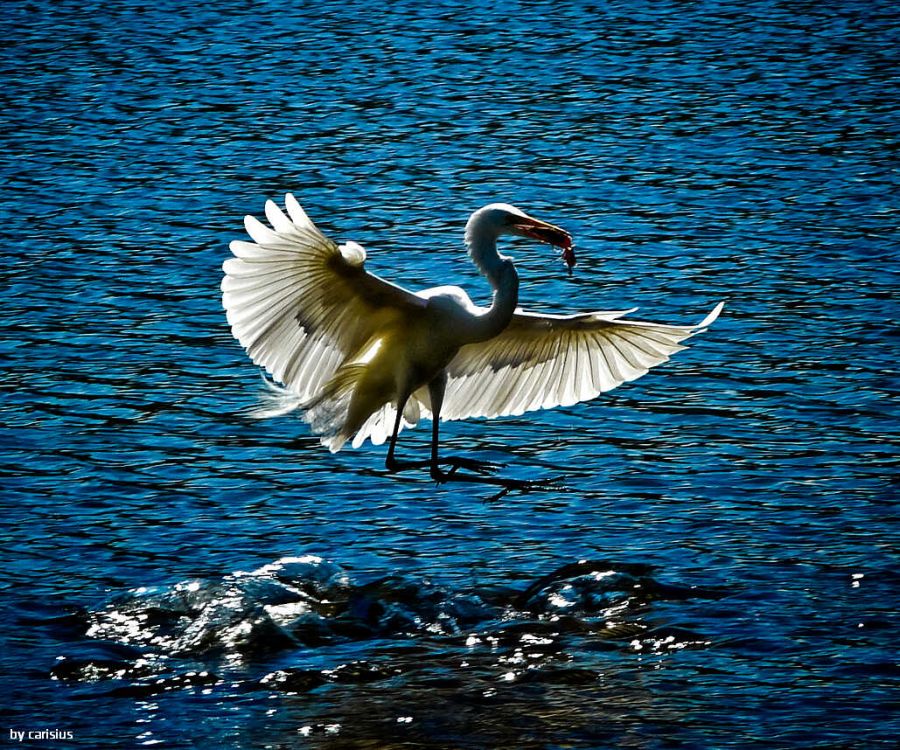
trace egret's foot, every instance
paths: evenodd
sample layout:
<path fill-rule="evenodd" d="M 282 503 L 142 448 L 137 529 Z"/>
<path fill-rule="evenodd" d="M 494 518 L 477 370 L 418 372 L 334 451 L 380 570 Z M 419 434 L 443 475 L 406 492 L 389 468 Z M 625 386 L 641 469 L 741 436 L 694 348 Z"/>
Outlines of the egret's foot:
<path fill-rule="evenodd" d="M 439 464 L 448 466 L 449 470 L 445 475 L 452 476 L 460 469 L 472 471 L 480 475 L 489 475 L 504 467 L 504 464 L 478 460 L 465 457 L 455 457 L 440 458 Z M 404 461 L 393 458 L 386 459 L 385 467 L 389 473 L 396 473 L 406 470 L 428 468 L 433 467 L 432 460 Z M 439 473 L 444 474 L 439 468 Z"/>
<path fill-rule="evenodd" d="M 530 480 L 502 479 L 498 479 L 497 483 L 502 485 L 506 491 L 517 490 L 525 493 L 534 491 L 539 492 L 560 491 L 565 489 L 565 485 L 562 483 L 561 478 L 557 478 Z"/>
<path fill-rule="evenodd" d="M 494 484 L 505 483 L 507 481 L 500 478 L 491 476 L 486 472 L 489 470 L 484 467 L 474 467 L 466 463 L 457 463 L 452 460 L 446 461 L 450 466 L 449 471 L 445 471 L 438 465 L 431 465 L 430 475 L 436 483 L 441 484 L 451 481 L 468 482 L 477 482 Z M 457 472 L 461 468 L 467 468 L 480 473 L 469 474 Z"/>
<path fill-rule="evenodd" d="M 432 466 L 430 473 L 433 480 L 439 484 L 455 481 L 462 482 L 488 484 L 503 488 L 488 500 L 496 500 L 514 490 L 523 492 L 542 491 L 557 491 L 564 488 L 558 479 L 544 480 L 524 480 L 491 476 L 490 475 L 458 473 L 457 468 L 453 468 L 449 471 L 444 471 L 438 466 Z"/>
<path fill-rule="evenodd" d="M 515 490 L 525 493 L 534 492 L 557 492 L 565 489 L 565 485 L 562 482 L 562 477 L 543 480 L 513 480 L 511 479 L 498 481 L 497 484 L 501 484 L 502 488 L 496 493 L 485 499 L 484 503 L 490 503 L 495 502 L 507 495 L 510 491 Z"/>
<path fill-rule="evenodd" d="M 402 461 L 389 457 L 385 463 L 386 470 L 390 473 L 397 473 L 405 470 L 426 468 L 431 466 L 431 460 L 413 461 Z"/>
<path fill-rule="evenodd" d="M 510 488 L 504 487 L 489 497 L 484 499 L 485 504 L 493 503 L 499 500 L 505 496 L 510 492 Z"/>
<path fill-rule="evenodd" d="M 500 469 L 505 467 L 505 464 L 474 459 L 466 457 L 453 456 L 442 459 L 440 463 L 449 465 L 450 469 L 449 474 L 452 475 L 460 469 L 464 469 L 475 472 L 480 475 L 487 475 L 492 474 Z"/>
<path fill-rule="evenodd" d="M 429 460 L 417 461 L 400 461 L 390 456 L 386 462 L 386 469 L 392 473 L 413 469 L 429 468 L 431 477 L 438 485 L 453 481 L 494 485 L 502 488 L 487 501 L 492 501 L 500 499 L 511 491 L 529 492 L 540 491 L 558 491 L 565 488 L 559 478 L 544 480 L 523 480 L 493 476 L 492 474 L 506 465 L 503 464 L 456 456 L 439 459 L 438 465 Z M 460 473 L 460 469 L 468 471 L 474 473 Z M 449 466 L 448 470 L 442 469 L 441 465 Z"/>

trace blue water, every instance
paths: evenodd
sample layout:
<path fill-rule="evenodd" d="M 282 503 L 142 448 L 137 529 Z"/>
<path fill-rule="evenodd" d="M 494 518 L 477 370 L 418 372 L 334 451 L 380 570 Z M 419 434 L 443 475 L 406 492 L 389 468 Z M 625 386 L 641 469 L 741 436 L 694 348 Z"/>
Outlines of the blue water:
<path fill-rule="evenodd" d="M 16 746 L 9 730 L 33 732 L 30 747 L 294 748 L 889 747 L 897 736 L 898 519 L 894 490 L 897 450 L 898 131 L 900 20 L 892 2 L 431 3 L 57 2 L 9 1 L 2 13 L 0 141 L 3 306 L 0 318 L 2 527 L 1 737 Z M 260 375 L 230 335 L 220 304 L 221 264 L 247 213 L 291 190 L 327 234 L 367 246 L 369 269 L 415 289 L 454 282 L 485 302 L 489 289 L 463 254 L 462 229 L 469 212 L 489 201 L 506 200 L 573 233 L 580 261 L 572 279 L 548 248 L 510 242 L 522 278 L 521 303 L 541 311 L 641 308 L 641 318 L 695 324 L 720 300 L 728 300 L 723 317 L 669 363 L 593 402 L 514 418 L 445 424 L 445 450 L 503 462 L 506 477 L 565 476 L 565 489 L 487 499 L 495 488 L 433 483 L 423 474 L 384 475 L 384 447 L 328 454 L 296 417 L 252 421 Z M 429 429 L 403 433 L 403 456 L 426 452 Z"/>

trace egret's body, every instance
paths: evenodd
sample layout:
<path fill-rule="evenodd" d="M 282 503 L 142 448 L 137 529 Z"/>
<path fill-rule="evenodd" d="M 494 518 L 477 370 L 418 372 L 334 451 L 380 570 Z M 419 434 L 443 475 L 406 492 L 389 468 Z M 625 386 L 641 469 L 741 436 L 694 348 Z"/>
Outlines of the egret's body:
<path fill-rule="evenodd" d="M 428 463 L 435 479 L 446 479 L 438 454 L 438 420 L 497 416 L 580 402 L 639 376 L 680 349 L 679 342 L 713 322 L 722 304 L 697 326 L 674 326 L 621 319 L 625 312 L 599 312 L 568 316 L 531 314 L 518 310 L 519 279 L 512 260 L 497 253 L 497 239 L 503 234 L 523 236 L 562 247 L 570 267 L 575 263 L 569 233 L 505 204 L 493 204 L 473 213 L 465 229 L 469 254 L 495 290 L 491 308 L 476 307 L 462 289 L 450 285 L 413 293 L 364 271 L 365 251 L 353 242 L 338 246 L 319 232 L 290 193 L 286 197 L 287 216 L 270 200 L 265 207 L 272 230 L 248 215 L 244 224 L 254 242 L 235 241 L 230 245 L 235 257 L 224 263 L 223 301 L 234 335 L 260 365 L 279 383 L 290 407 L 298 407 L 324 445 L 337 452 L 351 438 L 355 448 L 368 438 L 378 445 L 390 437 L 387 468 L 404 468 L 394 455 L 398 431 L 426 416 L 433 420 L 432 457 Z M 476 466 L 477 462 L 452 460 L 453 466 Z"/>

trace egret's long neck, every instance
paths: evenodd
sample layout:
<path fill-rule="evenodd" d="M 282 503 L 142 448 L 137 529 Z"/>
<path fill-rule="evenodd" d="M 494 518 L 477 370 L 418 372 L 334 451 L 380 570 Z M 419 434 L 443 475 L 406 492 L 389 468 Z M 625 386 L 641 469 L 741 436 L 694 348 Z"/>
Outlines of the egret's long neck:
<path fill-rule="evenodd" d="M 492 338 L 502 332 L 509 323 L 518 303 L 519 279 L 514 267 L 503 257 L 497 251 L 495 235 L 476 231 L 477 227 L 467 227 L 466 238 L 471 259 L 488 280 L 494 290 L 492 305 L 486 312 L 476 316 L 473 341 L 483 341 Z"/>

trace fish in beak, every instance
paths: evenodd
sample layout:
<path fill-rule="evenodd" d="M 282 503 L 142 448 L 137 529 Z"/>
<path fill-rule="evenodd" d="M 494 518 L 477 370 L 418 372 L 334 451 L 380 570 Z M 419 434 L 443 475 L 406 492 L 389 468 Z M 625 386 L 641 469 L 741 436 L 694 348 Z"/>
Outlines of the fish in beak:
<path fill-rule="evenodd" d="M 562 250 L 561 255 L 567 266 L 570 276 L 577 261 L 574 252 L 574 245 L 571 235 L 564 230 L 556 226 L 528 216 L 517 217 L 512 226 L 520 235 L 555 246 Z"/>

